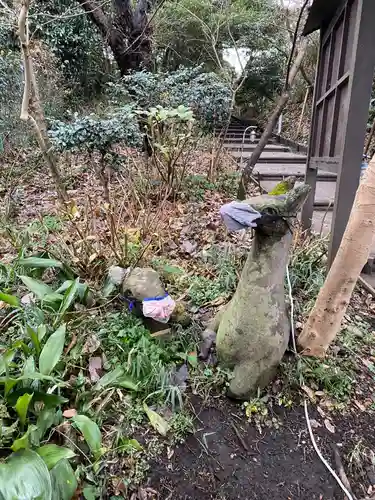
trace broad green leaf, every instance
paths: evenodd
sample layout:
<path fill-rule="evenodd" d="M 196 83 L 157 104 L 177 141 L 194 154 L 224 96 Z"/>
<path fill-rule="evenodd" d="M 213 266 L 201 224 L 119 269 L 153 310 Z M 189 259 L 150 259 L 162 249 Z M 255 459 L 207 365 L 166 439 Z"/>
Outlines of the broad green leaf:
<path fill-rule="evenodd" d="M 26 422 L 26 418 L 29 405 L 33 397 L 33 394 L 31 394 L 25 393 L 17 399 L 16 406 L 15 404 L 15 409 L 17 413 L 22 426 L 24 426 Z"/>
<path fill-rule="evenodd" d="M 20 302 L 18 298 L 18 297 L 1 292 L 0 293 L 0 301 L 2 301 L 14 307 L 20 307 Z"/>
<path fill-rule="evenodd" d="M 24 267 L 37 268 L 49 268 L 51 267 L 63 269 L 63 263 L 57 260 L 48 258 L 34 257 L 27 257 L 29 258 L 24 258 L 19 260 L 19 264 Z"/>
<path fill-rule="evenodd" d="M 54 422 L 56 415 L 56 410 L 54 409 L 48 408 L 44 408 L 40 413 L 37 420 L 38 436 L 40 441 L 44 436 L 45 432 L 54 424 Z"/>
<path fill-rule="evenodd" d="M 7 459 L 5 463 L 0 464 L 0 500 L 52 500 L 52 495 L 51 478 L 47 467 L 41 457 L 35 452 L 28 450 L 23 450 L 14 453 Z"/>
<path fill-rule="evenodd" d="M 30 326 L 28 325 L 26 325 L 26 329 L 28 334 L 30 337 L 35 349 L 38 356 L 39 356 L 40 352 L 40 343 L 37 332 Z"/>
<path fill-rule="evenodd" d="M 25 375 L 23 375 L 19 377 L 15 378 L 0 377 L 0 384 L 3 383 L 5 384 L 7 380 L 15 380 L 16 382 L 24 380 L 32 379 L 37 380 L 47 380 L 54 381 L 55 379 L 54 377 L 37 372 L 29 372 Z"/>
<path fill-rule="evenodd" d="M 102 455 L 101 440 L 101 433 L 99 428 L 97 424 L 85 415 L 75 415 L 72 419 L 73 422 L 82 434 L 90 449 L 96 460 Z"/>
<path fill-rule="evenodd" d="M 10 405 L 14 406 L 20 396 L 27 393 L 32 394 L 32 401 L 34 402 L 39 401 L 43 401 L 45 408 L 54 408 L 68 401 L 68 399 L 56 394 L 52 394 L 41 391 L 33 391 L 28 387 L 24 387 L 14 391 L 8 395 L 7 400 Z"/>
<path fill-rule="evenodd" d="M 137 451 L 143 451 L 143 447 L 142 446 L 136 439 L 123 439 L 121 440 L 120 449 L 122 451 L 128 452 Z"/>
<path fill-rule="evenodd" d="M 55 308 L 60 305 L 63 299 L 63 295 L 55 292 L 51 292 L 53 293 L 46 294 L 43 299 L 44 302 L 47 303 L 52 306 L 52 305 L 56 305 L 56 307 Z"/>
<path fill-rule="evenodd" d="M 114 292 L 118 287 L 119 286 L 114 283 L 108 278 L 107 278 L 102 289 L 102 290 L 101 294 L 103 298 L 107 298 L 114 293 Z"/>
<path fill-rule="evenodd" d="M 120 366 L 118 366 L 118 367 L 102 376 L 99 381 L 98 381 L 94 387 L 94 390 L 101 390 L 106 387 L 115 385 L 117 381 L 124 373 L 124 369 Z"/>
<path fill-rule="evenodd" d="M 89 289 L 88 285 L 85 283 L 78 283 L 77 294 L 79 297 L 82 302 L 85 298 Z M 71 280 L 66 280 L 56 291 L 56 293 L 62 294 L 64 292 L 72 285 L 73 281 Z"/>
<path fill-rule="evenodd" d="M 106 387 L 111 386 L 117 386 L 126 388 L 134 391 L 138 391 L 138 386 L 139 384 L 134 381 L 131 377 L 124 374 L 124 370 L 122 367 L 118 367 L 113 370 L 105 374 L 101 378 L 94 387 L 94 390 L 101 390 Z"/>
<path fill-rule="evenodd" d="M 36 371 L 35 367 L 35 363 L 34 356 L 32 355 L 27 358 L 23 368 L 22 376 L 23 375 L 25 376 L 35 372 Z"/>
<path fill-rule="evenodd" d="M 39 300 L 43 300 L 46 295 L 54 293 L 52 288 L 47 285 L 41 281 L 32 278 L 27 276 L 21 275 L 19 277 L 25 285 Z"/>
<path fill-rule="evenodd" d="M 21 340 L 16 340 L 18 341 L 15 341 L 12 347 L 13 347 L 17 350 L 22 350 L 25 355 L 25 356 L 29 356 L 31 354 L 32 350 L 26 343 Z"/>
<path fill-rule="evenodd" d="M 48 339 L 43 348 L 39 358 L 39 369 L 42 374 L 49 375 L 58 362 L 60 358 L 63 351 L 65 341 L 66 325 L 62 324 Z"/>
<path fill-rule="evenodd" d="M 134 381 L 131 377 L 127 375 L 122 375 L 117 381 L 116 385 L 120 386 L 120 387 L 134 391 L 138 391 L 139 383 Z"/>
<path fill-rule="evenodd" d="M 1 377 L 0 380 L 0 384 L 3 383 L 4 383 L 4 395 L 7 396 L 7 395 L 18 382 L 18 379 L 13 378 L 9 377 Z"/>
<path fill-rule="evenodd" d="M 39 325 L 37 329 L 38 340 L 41 342 L 43 339 L 47 331 L 46 325 L 42 324 L 43 325 Z"/>
<path fill-rule="evenodd" d="M 62 459 L 54 466 L 50 472 L 52 484 L 52 500 L 71 500 L 76 492 L 77 486 L 77 481 L 73 470 L 68 460 Z"/>
<path fill-rule="evenodd" d="M 25 449 L 29 448 L 30 444 L 29 439 L 31 434 L 35 431 L 37 431 L 37 426 L 35 425 L 29 425 L 27 431 L 21 437 L 21 438 L 15 440 L 12 445 L 11 448 L 14 452 L 18 451 L 21 449 Z"/>
<path fill-rule="evenodd" d="M 97 492 L 97 488 L 93 486 L 89 485 L 91 486 L 86 486 L 83 490 L 83 495 L 85 499 L 86 500 L 96 500 L 98 497 Z"/>
<path fill-rule="evenodd" d="M 0 377 L 0 384 L 4 384 L 5 394 L 6 396 L 12 388 L 20 381 L 27 380 L 46 380 L 55 381 L 54 377 L 48 376 L 49 375 L 44 375 L 38 372 L 30 372 L 25 375 L 16 378 L 8 377 Z"/>
<path fill-rule="evenodd" d="M 144 403 L 143 406 L 144 410 L 148 417 L 151 425 L 160 434 L 165 437 L 166 436 L 169 429 L 169 425 L 167 421 L 156 412 L 148 407 L 146 403 Z"/>
<path fill-rule="evenodd" d="M 195 368 L 198 366 L 198 362 L 197 353 L 193 351 L 194 352 L 190 352 L 187 356 L 187 360 L 191 366 Z"/>
<path fill-rule="evenodd" d="M 78 292 L 79 282 L 79 278 L 77 278 L 77 279 L 73 281 L 67 290 L 65 291 L 62 302 L 61 301 L 60 307 L 56 321 L 58 323 L 73 303 L 76 297 Z"/>
<path fill-rule="evenodd" d="M 48 468 L 50 471 L 61 459 L 68 459 L 74 457 L 75 453 L 71 449 L 53 444 L 47 444 L 43 446 L 36 449 L 35 451 L 42 457 Z"/>
<path fill-rule="evenodd" d="M 7 368 L 9 364 L 13 359 L 15 352 L 13 349 L 8 349 L 0 355 L 0 375 L 1 375 L 6 372 Z"/>
<path fill-rule="evenodd" d="M 184 273 L 184 271 L 180 268 L 179 267 L 167 264 L 163 266 L 163 272 L 167 274 L 179 274 L 179 275 Z"/>

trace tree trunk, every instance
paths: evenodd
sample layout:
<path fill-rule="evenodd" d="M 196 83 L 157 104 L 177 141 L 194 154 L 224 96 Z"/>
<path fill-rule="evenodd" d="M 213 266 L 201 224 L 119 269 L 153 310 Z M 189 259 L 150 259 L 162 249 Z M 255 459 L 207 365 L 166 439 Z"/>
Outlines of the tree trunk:
<path fill-rule="evenodd" d="M 375 131 L 375 120 L 374 118 L 373 122 L 369 135 L 367 139 L 365 147 L 364 152 L 366 155 L 369 153 L 370 148 L 372 139 L 374 135 Z"/>
<path fill-rule="evenodd" d="M 59 198 L 64 203 L 69 201 L 69 199 L 57 164 L 57 160 L 52 150 L 51 144 L 49 140 L 44 113 L 39 96 L 38 87 L 33 66 L 32 58 L 30 53 L 28 24 L 27 19 L 29 7 L 29 0 L 23 0 L 21 6 L 18 23 L 20 44 L 23 57 L 24 69 L 24 90 L 20 118 L 24 121 L 30 123 L 34 129 L 36 138 L 44 158 L 48 166 L 56 187 Z"/>
<path fill-rule="evenodd" d="M 151 38 L 152 30 L 147 18 L 147 0 L 138 0 L 133 12 L 130 0 L 114 0 L 114 12 L 113 16 L 107 16 L 102 9 L 101 4 L 95 0 L 77 0 L 90 19 L 98 28 L 105 42 L 110 46 L 115 60 L 122 75 L 124 75 L 133 70 L 149 69 L 151 65 Z"/>
<path fill-rule="evenodd" d="M 307 48 L 307 38 L 303 38 L 300 44 L 299 50 L 289 74 L 287 89 L 283 91 L 277 102 L 276 106 L 256 147 L 253 152 L 249 160 L 244 167 L 238 189 L 237 198 L 241 200 L 245 199 L 248 185 L 250 182 L 253 170 L 272 134 L 277 121 L 290 97 L 290 90 L 298 72 Z"/>
<path fill-rule="evenodd" d="M 346 311 L 355 285 L 363 267 L 366 263 L 374 240 L 375 226 L 375 155 L 371 160 L 359 186 L 344 235 L 335 259 L 329 271 L 324 285 L 320 291 L 313 309 L 297 342 L 302 350 L 302 354 L 320 357 L 324 357 L 326 350 L 339 332 L 341 323 Z"/>
<path fill-rule="evenodd" d="M 257 223 L 254 240 L 235 293 L 227 307 L 211 324 L 207 331 L 217 330 L 216 344 L 219 361 L 224 367 L 234 370 L 229 389 L 229 396 L 239 399 L 247 399 L 260 388 L 265 387 L 271 379 L 286 349 L 290 333 L 290 327 L 286 311 L 284 285 L 285 273 L 292 236 L 288 225 L 308 195 L 310 187 L 303 185 L 295 188 L 282 198 L 264 195 L 249 199 L 244 202 L 265 215 Z M 276 219 L 266 214 L 278 214 Z"/>

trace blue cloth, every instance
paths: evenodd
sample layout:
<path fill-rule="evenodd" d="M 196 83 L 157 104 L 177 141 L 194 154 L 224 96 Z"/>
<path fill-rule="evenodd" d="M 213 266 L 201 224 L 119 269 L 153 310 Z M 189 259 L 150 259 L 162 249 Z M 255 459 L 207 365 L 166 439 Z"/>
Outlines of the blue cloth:
<path fill-rule="evenodd" d="M 261 214 L 248 204 L 239 202 L 238 201 L 234 201 L 224 205 L 220 209 L 220 213 L 224 223 L 229 231 L 238 231 L 242 229 L 251 228 L 257 227 L 256 220 L 260 218 Z"/>

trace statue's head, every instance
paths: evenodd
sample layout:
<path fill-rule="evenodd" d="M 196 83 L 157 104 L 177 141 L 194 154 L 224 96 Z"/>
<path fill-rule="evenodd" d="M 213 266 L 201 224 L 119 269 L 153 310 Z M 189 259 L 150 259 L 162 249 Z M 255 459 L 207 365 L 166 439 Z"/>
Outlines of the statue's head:
<path fill-rule="evenodd" d="M 243 202 L 248 204 L 254 209 L 261 213 L 261 218 L 256 221 L 256 228 L 255 230 L 267 235 L 284 234 L 289 230 L 291 224 L 306 200 L 310 190 L 310 185 L 302 184 L 295 187 L 283 195 L 261 195 L 247 199 Z"/>

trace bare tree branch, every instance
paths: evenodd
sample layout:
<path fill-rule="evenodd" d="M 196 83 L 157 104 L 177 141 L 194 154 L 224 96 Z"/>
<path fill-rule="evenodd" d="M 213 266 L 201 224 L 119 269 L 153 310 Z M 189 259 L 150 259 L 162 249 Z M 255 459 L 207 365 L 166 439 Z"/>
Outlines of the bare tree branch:
<path fill-rule="evenodd" d="M 33 67 L 33 64 L 29 46 L 29 31 L 27 19 L 29 7 L 29 0 L 22 0 L 18 21 L 18 27 L 20 43 L 24 66 L 24 89 L 21 107 L 20 119 L 30 123 L 35 132 L 36 138 L 44 158 L 49 168 L 55 183 L 57 192 L 59 197 L 62 202 L 68 202 L 68 196 L 58 168 L 56 159 L 52 151 L 47 132 L 44 114 L 39 98 L 38 88 Z M 33 112 L 35 117 L 30 113 Z"/>

